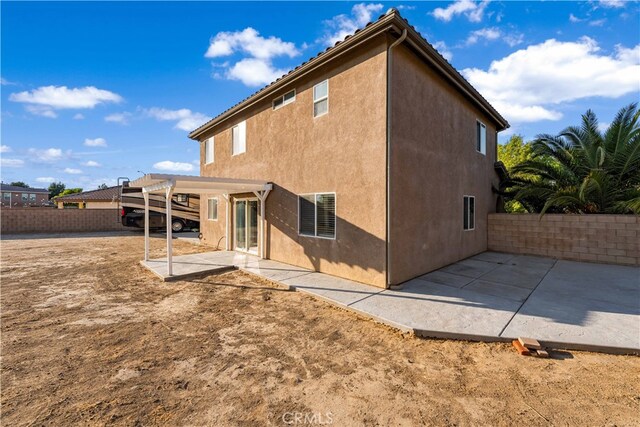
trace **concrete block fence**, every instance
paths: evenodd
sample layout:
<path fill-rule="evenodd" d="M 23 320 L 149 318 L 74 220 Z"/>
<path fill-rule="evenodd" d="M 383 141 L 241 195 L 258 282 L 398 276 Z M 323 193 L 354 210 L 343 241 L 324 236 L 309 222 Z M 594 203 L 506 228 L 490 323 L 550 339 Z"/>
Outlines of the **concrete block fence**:
<path fill-rule="evenodd" d="M 25 233 L 47 233 L 70 232 L 111 231 L 124 229 L 120 222 L 120 215 L 118 209 L 65 209 L 43 208 L 3 208 L 0 212 L 0 230 L 2 234 Z"/>
<path fill-rule="evenodd" d="M 494 251 L 554 257 L 560 259 L 618 264 L 636 266 L 640 265 L 640 216 L 632 215 L 580 215 L 548 214 L 541 217 L 537 214 L 488 214 L 488 249 Z"/>

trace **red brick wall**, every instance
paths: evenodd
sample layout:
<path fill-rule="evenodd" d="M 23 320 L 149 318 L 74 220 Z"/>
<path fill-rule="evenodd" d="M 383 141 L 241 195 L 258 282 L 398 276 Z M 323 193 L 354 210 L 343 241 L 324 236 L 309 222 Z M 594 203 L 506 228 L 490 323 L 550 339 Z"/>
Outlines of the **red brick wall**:
<path fill-rule="evenodd" d="M 489 214 L 488 241 L 489 250 L 495 251 L 546 256 L 562 259 L 632 265 L 640 265 L 640 216 L 630 215 L 573 215 L 551 214 L 545 215 L 541 218 L 536 214 Z"/>
<path fill-rule="evenodd" d="M 46 233 L 100 231 L 121 230 L 125 228 L 119 223 L 120 218 L 118 209 L 101 210 L 71 209 L 38 208 L 2 208 L 0 215 L 0 230 L 2 234 L 19 233 Z"/>

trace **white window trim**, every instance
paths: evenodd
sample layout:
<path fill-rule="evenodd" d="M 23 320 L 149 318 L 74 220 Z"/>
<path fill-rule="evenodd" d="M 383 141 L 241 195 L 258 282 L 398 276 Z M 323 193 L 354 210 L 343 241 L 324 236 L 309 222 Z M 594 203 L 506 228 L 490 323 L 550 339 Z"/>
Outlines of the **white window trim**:
<path fill-rule="evenodd" d="M 299 237 L 315 238 L 329 240 L 336 240 L 337 234 L 338 234 L 337 227 L 337 199 L 336 192 L 327 192 L 305 193 L 297 194 L 297 200 L 298 228 L 297 232 Z M 335 206 L 335 210 L 334 217 L 335 215 L 334 237 L 330 237 L 320 236 L 317 235 L 317 209 L 316 198 L 319 194 L 321 195 L 330 194 L 334 196 Z M 303 196 L 309 196 L 314 195 L 314 235 L 300 234 L 300 207 L 299 198 Z"/>
<path fill-rule="evenodd" d="M 205 148 L 204 146 L 205 154 L 205 159 L 204 163 L 205 165 L 214 163 L 215 159 L 215 137 L 213 136 L 205 140 Z M 211 146 L 211 161 L 207 162 L 207 142 L 209 142 Z"/>
<path fill-rule="evenodd" d="M 237 124 L 231 128 L 231 145 L 232 157 L 246 153 L 247 148 L 246 135 L 246 120 Z M 237 127 L 238 129 L 238 135 L 241 141 L 244 137 L 244 150 L 234 154 L 234 149 L 233 130 Z"/>
<path fill-rule="evenodd" d="M 285 106 L 294 102 L 295 102 L 296 98 L 296 94 L 297 94 L 295 89 L 292 90 L 287 92 L 283 94 L 283 95 L 276 98 L 272 101 L 272 108 L 273 110 L 277 110 Z M 289 94 L 289 93 L 293 92 L 293 98 L 286 100 L 284 99 L 285 95 Z M 275 102 L 280 99 L 282 99 L 282 104 L 278 106 L 275 106 Z"/>
<path fill-rule="evenodd" d="M 476 222 L 475 219 L 476 206 L 475 201 L 475 196 L 469 195 L 463 195 L 463 219 L 464 217 L 464 199 L 467 198 L 472 198 L 474 201 L 473 220 L 473 228 L 464 228 L 465 224 L 463 222 L 463 231 L 474 231 Z M 469 216 L 469 212 L 467 212 L 468 218 Z"/>
<path fill-rule="evenodd" d="M 329 99 L 329 81 L 330 80 L 326 79 L 322 81 L 313 86 L 312 91 L 312 114 L 314 119 L 320 117 L 321 117 L 329 113 L 330 104 Z M 314 97 L 315 87 L 326 82 L 327 86 L 327 94 L 323 97 L 319 99 L 314 99 Z M 315 114 L 315 104 L 324 100 L 326 99 L 327 101 L 327 108 L 326 112 L 317 116 Z M 318 193 L 321 194 L 326 194 L 324 193 Z"/>
<path fill-rule="evenodd" d="M 218 197 L 211 197 L 207 198 L 207 220 L 210 221 L 218 221 L 218 213 L 219 201 Z M 209 200 L 213 200 L 214 198 L 216 201 L 216 219 L 210 218 L 209 211 Z"/>
<path fill-rule="evenodd" d="M 476 146 L 476 152 L 486 156 L 487 146 L 487 128 L 485 124 L 481 120 L 477 119 L 476 120 L 476 138 L 478 137 L 477 132 L 477 124 L 480 124 L 481 126 L 484 130 L 484 147 L 482 145 L 482 133 L 481 136 L 480 141 L 475 140 Z M 479 141 L 480 143 L 480 149 L 479 151 L 477 145 Z M 484 151 L 482 151 L 483 149 L 484 148 Z"/>

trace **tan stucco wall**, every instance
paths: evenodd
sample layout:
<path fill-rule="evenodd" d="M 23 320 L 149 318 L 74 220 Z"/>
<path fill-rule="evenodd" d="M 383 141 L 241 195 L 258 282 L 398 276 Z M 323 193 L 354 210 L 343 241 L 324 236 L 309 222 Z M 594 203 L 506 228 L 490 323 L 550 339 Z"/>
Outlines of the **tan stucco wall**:
<path fill-rule="evenodd" d="M 201 175 L 268 180 L 274 183 L 274 188 L 267 200 L 267 257 L 272 259 L 379 286 L 385 286 L 385 259 L 386 79 L 386 39 L 382 36 L 352 53 L 337 65 L 327 66 L 283 89 L 278 95 L 296 88 L 296 101 L 273 112 L 271 98 L 215 128 L 200 140 L 215 134 L 215 163 L 208 165 L 201 163 Z M 298 236 L 297 195 L 315 192 L 336 192 L 336 240 Z M 224 247 L 225 213 L 224 199 L 219 197 L 218 221 L 207 221 L 206 216 L 207 202 L 201 203 L 201 229 L 207 243 Z M 329 114 L 313 119 L 312 86 L 329 78 Z M 245 118 L 247 122 L 246 153 L 231 157 L 231 127 Z M 201 141 L 201 162 L 204 162 L 204 145 Z"/>
<path fill-rule="evenodd" d="M 393 50 L 392 69 L 392 146 L 391 209 L 392 225 L 390 231 L 390 279 L 392 284 L 397 284 L 487 249 L 487 214 L 495 211 L 496 198 L 492 193 L 491 184 L 499 181 L 493 169 L 496 153 L 495 125 L 468 101 L 438 76 L 402 44 Z M 463 195 L 476 196 L 475 231 L 463 231 Z M 487 156 L 476 152 L 476 119 L 480 119 L 487 127 Z"/>

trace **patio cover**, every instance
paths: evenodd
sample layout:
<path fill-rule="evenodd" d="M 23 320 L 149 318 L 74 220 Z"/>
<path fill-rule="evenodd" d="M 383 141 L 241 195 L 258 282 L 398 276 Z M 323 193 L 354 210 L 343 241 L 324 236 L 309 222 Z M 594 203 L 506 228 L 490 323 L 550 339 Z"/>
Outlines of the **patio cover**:
<path fill-rule="evenodd" d="M 259 231 L 260 239 L 259 256 L 264 259 L 265 247 L 265 201 L 273 185 L 265 181 L 183 175 L 165 174 L 145 174 L 144 176 L 129 183 L 130 187 L 141 187 L 145 203 L 145 261 L 149 261 L 149 193 L 164 193 L 166 202 L 167 265 L 168 274 L 172 276 L 172 226 L 171 201 L 174 192 L 204 195 L 221 195 L 229 202 L 229 194 L 248 193 L 254 193 L 260 201 L 260 212 Z M 229 238 L 230 218 L 231 211 L 229 203 L 227 203 L 225 236 L 226 249 L 230 250 Z"/>

